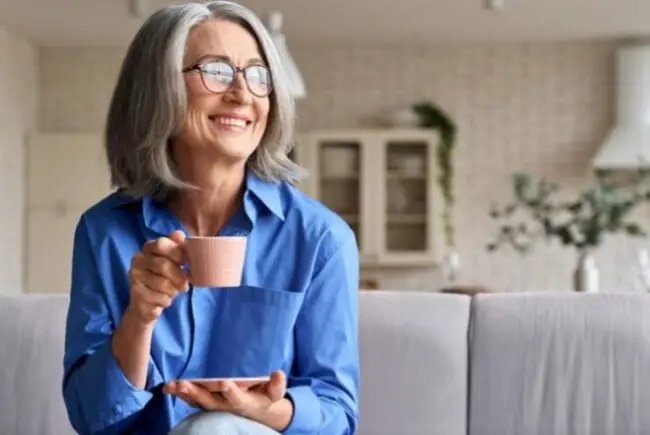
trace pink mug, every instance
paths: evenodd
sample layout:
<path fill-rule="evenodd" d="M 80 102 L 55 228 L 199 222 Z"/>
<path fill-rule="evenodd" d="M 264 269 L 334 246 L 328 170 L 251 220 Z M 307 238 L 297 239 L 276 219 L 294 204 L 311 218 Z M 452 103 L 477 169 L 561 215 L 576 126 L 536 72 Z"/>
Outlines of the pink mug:
<path fill-rule="evenodd" d="M 186 239 L 186 252 L 188 259 L 190 275 L 190 281 L 194 286 L 203 287 L 236 287 L 241 285 L 242 276 L 247 243 L 247 238 L 243 236 L 216 236 L 214 237 L 190 237 Z"/>

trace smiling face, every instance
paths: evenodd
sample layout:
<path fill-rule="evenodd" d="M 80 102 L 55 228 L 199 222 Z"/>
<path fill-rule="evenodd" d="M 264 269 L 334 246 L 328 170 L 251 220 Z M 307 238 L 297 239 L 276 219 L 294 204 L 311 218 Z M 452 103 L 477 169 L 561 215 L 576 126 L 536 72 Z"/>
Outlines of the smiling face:
<path fill-rule="evenodd" d="M 247 85 L 242 72 L 236 72 L 234 82 L 221 93 L 217 94 L 209 90 L 204 83 L 201 72 L 195 69 L 184 72 L 187 90 L 187 115 L 181 130 L 175 139 L 176 155 L 189 153 L 201 159 L 214 158 L 225 164 L 244 163 L 257 147 L 266 129 L 270 104 L 268 96 L 260 97 L 253 94 Z M 236 23 L 221 19 L 211 19 L 197 26 L 189 35 L 183 67 L 186 69 L 218 60 L 225 61 L 235 67 L 244 68 L 250 65 L 263 65 L 263 57 L 255 38 L 244 28 Z M 209 64 L 209 73 L 219 76 L 224 72 L 230 72 L 227 68 L 223 69 L 216 64 Z M 252 79 L 259 76 L 253 67 L 248 75 Z"/>

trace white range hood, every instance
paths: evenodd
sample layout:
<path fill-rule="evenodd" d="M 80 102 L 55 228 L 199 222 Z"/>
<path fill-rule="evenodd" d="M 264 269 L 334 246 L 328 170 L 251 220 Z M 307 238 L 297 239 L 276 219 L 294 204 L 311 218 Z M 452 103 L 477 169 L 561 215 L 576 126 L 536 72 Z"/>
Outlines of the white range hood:
<path fill-rule="evenodd" d="M 616 116 L 615 123 L 595 157 L 593 163 L 597 169 L 637 169 L 641 167 L 650 167 L 650 45 L 621 47 L 617 52 L 616 105 Z"/>

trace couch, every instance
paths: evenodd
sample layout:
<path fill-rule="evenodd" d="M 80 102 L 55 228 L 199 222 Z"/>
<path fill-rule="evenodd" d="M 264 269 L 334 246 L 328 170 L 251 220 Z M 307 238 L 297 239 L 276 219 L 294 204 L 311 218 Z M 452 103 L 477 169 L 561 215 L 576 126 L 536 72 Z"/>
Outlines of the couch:
<path fill-rule="evenodd" d="M 650 295 L 635 293 L 592 294 L 558 293 L 540 293 L 480 294 L 473 297 L 449 294 L 396 291 L 368 291 L 361 293 L 360 316 L 362 379 L 360 435 L 621 435 L 650 434 Z M 63 332 L 67 303 L 66 295 L 43 295 L 0 297 L 0 435 L 72 435 L 61 398 Z"/>

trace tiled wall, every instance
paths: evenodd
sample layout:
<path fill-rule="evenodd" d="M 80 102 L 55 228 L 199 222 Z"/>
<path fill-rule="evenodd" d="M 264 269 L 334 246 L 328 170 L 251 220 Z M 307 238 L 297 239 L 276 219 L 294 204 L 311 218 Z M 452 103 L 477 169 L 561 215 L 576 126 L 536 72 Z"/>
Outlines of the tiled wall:
<path fill-rule="evenodd" d="M 0 26 L 0 227 L 2 231 L 0 238 L 0 295 L 21 293 L 23 286 L 23 240 L 24 226 L 23 222 L 24 196 L 24 170 L 25 162 L 24 143 L 25 135 L 36 125 L 38 98 L 38 61 L 37 50 L 25 41 Z"/>
<path fill-rule="evenodd" d="M 589 161 L 602 140 L 613 117 L 614 46 L 606 42 L 522 44 L 367 47 L 291 47 L 306 77 L 310 97 L 299 105 L 301 129 L 354 127 L 385 108 L 425 99 L 433 99 L 452 114 L 460 128 L 456 165 L 458 242 L 462 260 L 462 279 L 464 283 L 486 285 L 502 290 L 565 290 L 570 288 L 570 275 L 574 260 L 573 253 L 556 247 L 541 247 L 526 259 L 510 253 L 489 254 L 483 249 L 494 231 L 487 214 L 491 201 L 504 198 L 509 192 L 509 174 L 518 169 L 549 176 L 573 189 L 580 188 L 589 170 Z M 95 131 L 102 128 L 105 112 L 122 56 L 123 50 L 75 50 L 55 49 L 42 52 L 42 128 L 47 131 Z M 604 288 L 618 289 L 628 284 L 635 245 L 622 239 L 609 242 L 598 254 Z M 385 287 L 434 288 L 439 283 L 436 271 L 384 272 L 378 274 Z"/>

